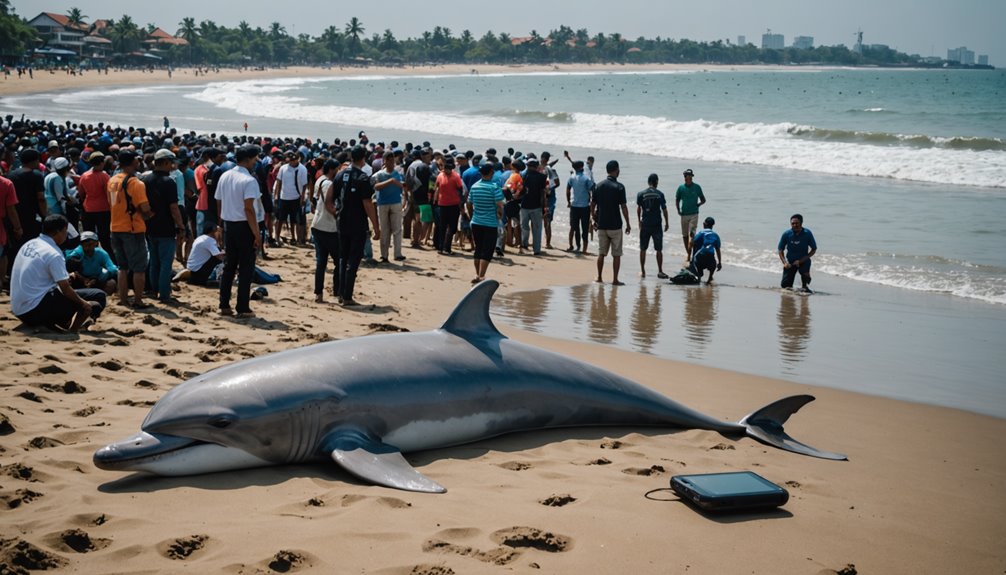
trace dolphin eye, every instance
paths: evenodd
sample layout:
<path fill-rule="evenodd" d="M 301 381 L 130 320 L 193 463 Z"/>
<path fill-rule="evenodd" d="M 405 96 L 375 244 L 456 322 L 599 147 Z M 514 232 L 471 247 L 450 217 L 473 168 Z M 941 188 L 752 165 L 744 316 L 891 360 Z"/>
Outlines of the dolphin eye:
<path fill-rule="evenodd" d="M 208 422 L 208 424 L 216 428 L 223 429 L 229 427 L 235 420 L 234 416 L 223 414 L 212 417 Z"/>

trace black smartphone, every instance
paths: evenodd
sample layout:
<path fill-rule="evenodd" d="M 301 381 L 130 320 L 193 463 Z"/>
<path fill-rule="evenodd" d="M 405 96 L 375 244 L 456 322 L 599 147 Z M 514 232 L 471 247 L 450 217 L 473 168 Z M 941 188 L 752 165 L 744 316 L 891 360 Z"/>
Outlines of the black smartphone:
<path fill-rule="evenodd" d="M 788 491 L 753 472 L 752 471 L 683 475 L 673 476 L 670 481 L 671 489 L 683 499 L 706 511 L 720 512 L 762 510 L 774 508 L 785 504 L 789 497 Z"/>

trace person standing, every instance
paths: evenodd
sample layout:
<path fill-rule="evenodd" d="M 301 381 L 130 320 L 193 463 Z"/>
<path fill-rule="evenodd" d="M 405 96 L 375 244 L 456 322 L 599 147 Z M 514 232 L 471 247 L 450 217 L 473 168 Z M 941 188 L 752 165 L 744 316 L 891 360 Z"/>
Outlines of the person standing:
<path fill-rule="evenodd" d="M 11 251 L 9 245 L 20 239 L 23 232 L 16 207 L 18 200 L 14 184 L 4 176 L 0 175 L 0 289 L 4 288 L 4 279 L 7 273 L 8 255 Z M 5 216 L 9 221 L 14 241 L 9 241 L 6 228 L 2 220 Z"/>
<path fill-rule="evenodd" d="M 677 188 L 675 199 L 677 212 L 681 220 L 681 231 L 687 258 L 690 253 L 690 241 L 697 230 L 699 209 L 706 201 L 701 186 L 693 181 L 694 174 L 692 169 L 686 169 L 683 173 L 684 183 Z"/>
<path fill-rule="evenodd" d="M 457 232 L 464 186 L 461 176 L 455 171 L 455 160 L 453 156 L 447 156 L 443 161 L 443 169 L 436 177 L 433 199 L 433 204 L 439 208 L 440 214 L 440 223 L 435 233 L 437 239 L 433 242 L 438 248 L 438 252 L 442 255 L 452 255 L 454 237 Z"/>
<path fill-rule="evenodd" d="M 224 227 L 225 241 L 225 264 L 220 283 L 220 296 L 219 311 L 222 316 L 234 315 L 235 311 L 230 306 L 231 292 L 236 274 L 238 279 L 236 312 L 238 318 L 251 318 L 255 316 L 249 305 L 251 286 L 257 252 L 261 245 L 261 238 L 256 210 L 256 200 L 261 196 L 258 181 L 251 173 L 261 150 L 258 145 L 246 144 L 238 148 L 235 153 L 236 167 L 224 173 L 218 182 L 215 197 L 218 212 Z"/>
<path fill-rule="evenodd" d="M 521 254 L 528 248 L 528 239 L 532 240 L 531 244 L 534 255 L 542 255 L 542 242 L 543 220 L 547 212 L 548 177 L 541 171 L 539 160 L 531 157 L 527 162 L 527 170 L 523 176 L 523 190 L 519 196 L 521 203 L 520 217 L 521 237 Z"/>
<path fill-rule="evenodd" d="M 12 245 L 12 253 L 16 253 L 23 243 L 35 238 L 42 232 L 40 222 L 47 216 L 47 206 L 44 190 L 44 177 L 39 169 L 39 154 L 37 150 L 28 147 L 20 153 L 21 166 L 11 171 L 7 176 L 14 186 L 17 198 L 16 208 L 23 231 L 21 238 Z"/>
<path fill-rule="evenodd" d="M 68 233 L 68 222 L 63 215 L 54 214 L 46 217 L 42 224 L 42 232 L 40 236 L 26 242 L 16 256 L 12 270 L 10 303 L 13 314 L 26 325 L 33 326 L 40 325 L 64 330 L 77 331 L 87 326 L 85 322 L 96 320 L 106 304 L 106 294 L 100 289 L 88 288 L 77 290 L 71 288 L 64 253 L 58 246 L 66 241 Z"/>
<path fill-rule="evenodd" d="M 572 162 L 574 173 L 567 181 L 566 197 L 570 215 L 569 247 L 566 252 L 573 252 L 575 239 L 575 251 L 584 254 L 588 254 L 591 197 L 594 186 L 593 182 L 584 172 L 584 161 L 577 160 Z"/>
<path fill-rule="evenodd" d="M 308 173 L 306 167 L 302 165 L 299 152 L 288 152 L 286 156 L 288 162 L 279 168 L 273 192 L 278 206 L 275 232 L 277 241 L 281 241 L 281 231 L 285 220 L 289 222 L 291 239 L 290 243 L 304 245 L 306 232 L 306 223 L 304 209 L 304 190 L 308 182 Z"/>
<path fill-rule="evenodd" d="M 712 282 L 714 272 L 722 269 L 721 242 L 720 238 L 713 228 L 715 221 L 713 217 L 706 217 L 703 223 L 703 229 L 697 232 L 691 243 L 691 268 L 700 281 L 705 270 L 709 270 L 708 284 Z"/>
<path fill-rule="evenodd" d="M 100 244 L 105 251 L 111 251 L 110 228 L 111 215 L 108 201 L 107 186 L 110 176 L 104 171 L 105 157 L 100 151 L 93 151 L 88 158 L 89 170 L 82 175 L 78 183 L 78 196 L 82 209 L 82 227 L 84 231 L 95 232 L 98 236 Z"/>
<path fill-rule="evenodd" d="M 607 178 L 597 185 L 592 200 L 591 209 L 593 220 L 599 243 L 597 263 L 596 283 L 603 283 L 602 276 L 604 261 L 610 250 L 613 261 L 613 285 L 624 285 L 618 278 L 623 247 L 622 217 L 625 221 L 624 234 L 632 233 L 626 202 L 626 189 L 617 179 L 620 172 L 619 163 L 613 159 L 606 164 Z"/>
<path fill-rule="evenodd" d="M 338 200 L 341 204 L 338 221 L 340 238 L 339 299 L 344 308 L 359 305 L 354 298 L 355 281 L 363 253 L 368 231 L 368 218 L 374 227 L 373 240 L 380 239 L 380 226 L 372 200 L 373 192 L 369 177 L 363 170 L 367 151 L 361 146 L 357 145 L 351 151 L 352 165 L 338 173 L 326 197 L 326 209 L 334 210 Z"/>
<path fill-rule="evenodd" d="M 316 254 L 315 277 L 314 291 L 317 303 L 324 303 L 324 277 L 326 273 L 328 260 L 331 259 L 333 264 L 332 291 L 334 298 L 339 296 L 340 244 L 336 209 L 329 209 L 329 205 L 325 200 L 332 185 L 334 178 L 341 164 L 335 159 L 327 159 L 322 167 L 322 172 L 315 184 L 315 194 L 319 199 L 312 223 L 312 237 Z"/>
<path fill-rule="evenodd" d="M 389 151 L 383 155 L 382 169 L 373 175 L 373 184 L 376 194 L 378 217 L 381 231 L 380 248 L 380 262 L 387 263 L 391 243 L 394 242 L 394 261 L 402 261 L 406 259 L 402 252 L 403 216 L 403 175 L 396 169 L 397 159 L 393 152 Z"/>
<path fill-rule="evenodd" d="M 184 229 L 179 204 L 177 182 L 169 173 L 176 168 L 177 158 L 170 149 L 158 149 L 154 155 L 154 166 L 152 171 L 141 178 L 144 184 L 153 215 L 146 223 L 146 232 L 149 255 L 150 277 L 152 288 L 156 289 L 160 303 L 176 303 L 171 294 L 172 264 L 174 260 L 177 245 L 184 242 Z"/>
<path fill-rule="evenodd" d="M 803 227 L 803 215 L 795 214 L 790 217 L 790 229 L 783 233 L 777 247 L 780 260 L 783 264 L 782 288 L 791 289 L 797 273 L 801 276 L 802 291 L 811 293 L 809 286 L 811 279 L 810 273 L 811 265 L 811 258 L 816 254 L 817 244 L 811 230 Z"/>
<path fill-rule="evenodd" d="M 658 278 L 667 280 L 668 276 L 662 269 L 663 260 L 662 247 L 663 232 L 668 231 L 669 221 L 665 196 L 657 187 L 659 179 L 658 175 L 654 173 L 648 176 L 648 188 L 638 193 L 636 201 L 637 207 L 637 219 L 640 231 L 640 276 L 645 278 L 645 264 L 646 254 L 651 240 L 653 241 L 658 269 Z"/>
<path fill-rule="evenodd" d="M 118 301 L 123 305 L 141 309 L 151 307 L 143 299 L 148 261 L 147 247 L 145 239 L 146 221 L 153 216 L 148 200 L 144 183 L 136 176 L 140 158 L 134 152 L 127 150 L 119 153 L 118 158 L 121 171 L 109 180 L 107 187 L 111 218 L 110 226 L 112 247 L 118 269 Z M 128 294 L 131 285 L 134 291 L 134 299 L 130 302 Z"/>
<path fill-rule="evenodd" d="M 503 217 L 504 197 L 502 190 L 495 181 L 495 170 L 491 163 L 487 162 L 479 167 L 480 180 L 473 184 L 468 195 L 467 208 L 471 221 L 472 232 L 474 247 L 474 262 L 476 275 L 472 282 L 474 284 L 484 280 L 487 270 L 495 251 L 498 232 L 498 221 Z"/>

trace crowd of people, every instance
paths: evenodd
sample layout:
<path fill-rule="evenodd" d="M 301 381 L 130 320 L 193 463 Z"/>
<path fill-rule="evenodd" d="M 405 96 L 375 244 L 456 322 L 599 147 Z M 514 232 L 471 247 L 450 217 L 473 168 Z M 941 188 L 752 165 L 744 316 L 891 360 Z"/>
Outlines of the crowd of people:
<path fill-rule="evenodd" d="M 177 305 L 172 286 L 177 281 L 218 287 L 220 314 L 254 317 L 250 304 L 256 262 L 280 244 L 315 249 L 314 296 L 321 303 L 329 292 L 344 307 L 356 306 L 356 275 L 361 264 L 380 266 L 406 260 L 403 243 L 450 257 L 456 250 L 473 251 L 473 284 L 485 279 L 491 261 L 511 250 L 536 256 L 553 247 L 552 225 L 563 184 L 555 167 L 560 158 L 517 151 L 435 149 L 428 143 L 371 142 L 362 130 L 353 139 L 332 141 L 178 132 L 165 121 L 163 130 L 66 122 L 62 124 L 7 116 L 0 125 L 4 153 L 0 161 L 0 269 L 10 274 L 13 313 L 25 322 L 76 330 L 97 318 L 111 295 L 121 305 L 141 309 L 151 307 L 150 296 L 163 305 Z M 597 279 L 600 283 L 606 258 L 612 256 L 613 283 L 618 285 L 624 236 L 631 233 L 625 188 L 618 180 L 619 162 L 608 161 L 604 179 L 594 180 L 594 157 L 578 161 L 563 153 L 571 171 L 564 186 L 569 218 L 568 252 L 587 254 L 594 234 L 597 238 Z M 696 275 L 721 269 L 720 242 L 709 217 L 697 231 L 698 211 L 706 199 L 690 168 L 674 196 L 686 254 Z M 653 173 L 636 199 L 642 274 L 651 242 L 657 254 L 658 278 L 668 278 L 663 268 L 663 232 L 669 229 L 666 200 Z M 798 272 L 808 285 L 810 259 L 817 247 L 809 231 L 795 224 L 779 244 L 789 286 Z M 325 287 L 329 260 L 334 267 L 328 291 Z M 234 281 L 237 285 L 236 306 L 230 307 Z M 64 261 L 63 271 L 57 270 L 55 253 Z M 184 267 L 178 274 L 173 271 L 175 261 Z"/>

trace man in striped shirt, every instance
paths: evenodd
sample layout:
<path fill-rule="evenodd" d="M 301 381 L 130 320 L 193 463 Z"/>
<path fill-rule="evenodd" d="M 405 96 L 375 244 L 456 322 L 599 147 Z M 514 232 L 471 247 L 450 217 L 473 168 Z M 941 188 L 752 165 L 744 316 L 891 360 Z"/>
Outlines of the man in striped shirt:
<path fill-rule="evenodd" d="M 474 261 L 476 276 L 472 281 L 473 285 L 485 279 L 486 272 L 496 246 L 498 230 L 497 223 L 503 215 L 504 197 L 502 190 L 494 181 L 494 166 L 489 161 L 478 168 L 481 179 L 474 184 L 469 191 L 466 207 L 471 221 L 472 235 L 475 248 Z"/>

